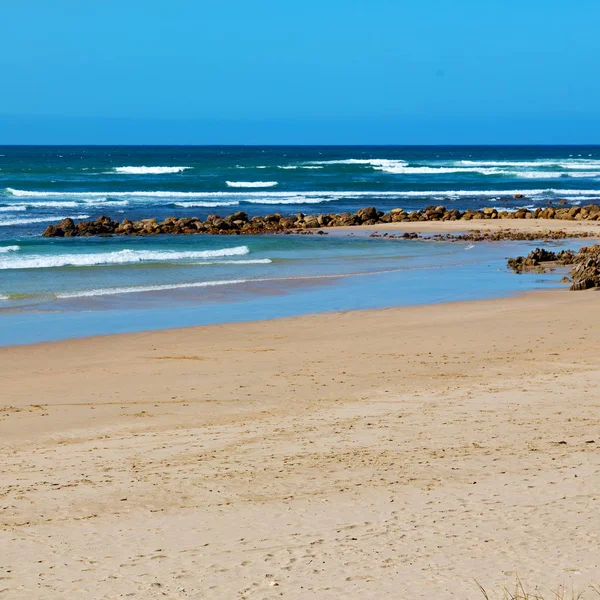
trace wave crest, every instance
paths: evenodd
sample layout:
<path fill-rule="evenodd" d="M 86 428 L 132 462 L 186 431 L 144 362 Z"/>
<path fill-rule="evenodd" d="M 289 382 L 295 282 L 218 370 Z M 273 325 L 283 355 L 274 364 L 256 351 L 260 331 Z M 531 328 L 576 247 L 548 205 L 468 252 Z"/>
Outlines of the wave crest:
<path fill-rule="evenodd" d="M 0 208 L 0 212 L 21 212 L 27 210 L 27 206 L 25 205 L 15 205 L 11 206 L 1 206 Z"/>
<path fill-rule="evenodd" d="M 35 255 L 26 257 L 10 258 L 0 260 L 0 270 L 9 269 L 27 269 L 54 268 L 71 266 L 76 267 L 84 267 L 106 265 L 116 265 L 149 262 L 168 262 L 186 260 L 203 259 L 245 255 L 249 253 L 249 249 L 246 245 L 215 250 L 195 251 L 166 251 L 124 250 L 111 252 L 87 254 L 67 254 L 51 256 L 43 255 Z"/>
<path fill-rule="evenodd" d="M 227 181 L 226 183 L 228 187 L 239 188 L 258 188 L 273 187 L 278 185 L 278 182 L 274 181 L 264 181 L 246 182 L 240 181 L 236 182 L 232 181 Z"/>
<path fill-rule="evenodd" d="M 55 216 L 34 218 L 26 219 L 8 219 L 0 220 L 0 226 L 24 225 L 31 224 L 50 222 L 55 222 L 60 221 L 66 218 L 77 219 L 86 219 L 91 216 L 87 214 L 81 214 L 79 215 Z"/>
<path fill-rule="evenodd" d="M 95 289 L 77 292 L 72 292 L 57 294 L 57 298 L 67 299 L 69 298 L 88 297 L 148 292 L 153 291 L 159 291 L 179 289 L 210 287 L 246 283 L 250 280 L 238 279 L 236 280 L 224 280 L 197 282 L 191 283 L 169 284 L 113 288 Z"/>
<path fill-rule="evenodd" d="M 121 167 L 115 167 L 113 171 L 120 174 L 130 174 L 134 175 L 153 174 L 170 174 L 179 173 L 193 168 L 188 166 L 157 166 L 153 167 L 149 166 L 125 166 Z"/>
<path fill-rule="evenodd" d="M 206 208 L 230 206 L 239 206 L 239 201 L 221 202 L 205 202 L 199 201 L 197 202 L 177 202 L 172 204 L 178 207 L 189 208 L 204 207 Z"/>

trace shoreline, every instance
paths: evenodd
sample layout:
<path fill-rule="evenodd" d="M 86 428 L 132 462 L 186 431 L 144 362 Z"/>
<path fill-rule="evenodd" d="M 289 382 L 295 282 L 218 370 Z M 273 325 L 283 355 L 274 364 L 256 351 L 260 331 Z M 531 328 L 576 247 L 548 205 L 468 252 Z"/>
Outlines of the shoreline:
<path fill-rule="evenodd" d="M 550 289 L 516 290 L 506 295 L 492 297 L 481 299 L 452 300 L 447 301 L 419 303 L 384 307 L 311 312 L 286 316 L 277 316 L 268 318 L 252 319 L 170 327 L 132 331 L 95 334 L 19 344 L 0 345 L 0 358 L 3 351 L 9 351 L 15 349 L 33 348 L 44 345 L 60 344 L 88 340 L 114 338 L 117 344 L 120 338 L 130 336 L 141 336 L 171 332 L 184 332 L 196 329 L 204 330 L 213 328 L 249 326 L 255 324 L 280 323 L 284 325 L 289 321 L 300 319 L 321 318 L 352 314 L 359 318 L 364 314 L 381 311 L 390 311 L 431 307 L 439 307 L 498 301 L 549 293 L 557 293 L 570 292 L 566 285 L 564 288 Z M 11 314 L 32 314 L 25 311 L 15 311 Z"/>
<path fill-rule="evenodd" d="M 0 349 L 0 369 L 6 401 L 0 412 L 0 437 L 7 458 L 1 469 L 7 492 L 0 518 L 0 548 L 6 549 L 6 597 L 53 600 L 83 593 L 88 597 L 134 593 L 143 597 L 211 594 L 213 598 L 272 596 L 274 590 L 292 598 L 449 597 L 480 598 L 474 578 L 491 592 L 520 578 L 531 588 L 572 581 L 576 590 L 597 583 L 596 497 L 600 476 L 596 415 L 600 401 L 600 326 L 593 317 L 598 297 L 589 292 L 543 291 L 500 299 L 304 316 L 284 319 L 79 339 Z"/>
<path fill-rule="evenodd" d="M 557 281 L 556 285 L 534 289 L 515 289 L 487 297 L 428 301 L 384 306 L 375 306 L 367 308 L 327 309 L 257 318 L 235 319 L 204 323 L 198 322 L 189 324 L 160 326 L 126 331 L 114 331 L 107 333 L 78 334 L 54 339 L 13 344 L 0 344 L 0 357 L 2 351 L 18 348 L 29 348 L 44 344 L 57 344 L 99 338 L 159 334 L 165 332 L 224 327 L 247 326 L 252 324 L 286 322 L 290 320 L 352 314 L 360 316 L 364 313 L 433 307 L 441 307 L 474 303 L 499 301 L 539 294 L 570 292 L 569 288 Z M 330 280 L 390 274 L 390 271 L 377 272 L 309 278 L 308 283 L 310 284 L 323 279 Z M 13 310 L 0 313 L 0 316 L 6 315 L 27 316 L 38 314 L 52 314 L 56 311 Z M 85 315 L 85 309 L 66 311 L 58 311 L 58 314 L 65 316 L 67 321 L 69 315 Z M 549 274 L 558 269 L 567 274 L 567 266 L 558 265 L 543 272 Z M 515 272 L 510 276 L 519 277 L 522 272 Z"/>

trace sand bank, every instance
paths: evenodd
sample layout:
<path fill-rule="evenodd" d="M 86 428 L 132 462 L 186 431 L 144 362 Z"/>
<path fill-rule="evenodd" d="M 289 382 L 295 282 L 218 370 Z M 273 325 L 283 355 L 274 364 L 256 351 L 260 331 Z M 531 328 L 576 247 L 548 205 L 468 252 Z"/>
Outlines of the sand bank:
<path fill-rule="evenodd" d="M 571 233 L 589 232 L 600 236 L 600 221 L 575 221 L 547 219 L 512 219 L 510 220 L 432 221 L 426 222 L 402 222 L 372 225 L 364 225 L 353 227 L 336 227 L 334 231 L 352 231 L 363 230 L 372 231 L 438 233 L 458 233 L 474 231 L 491 232 L 513 230 L 511 231 L 537 233 L 560 230 Z M 331 232 L 334 230 L 326 229 L 325 231 Z"/>
<path fill-rule="evenodd" d="M 600 296 L 594 292 L 573 293 L 557 291 L 493 301 L 310 316 L 284 320 L 103 337 L 0 349 L 2 470 L 0 549 L 0 596 L 4 599 L 122 598 L 319 598 L 479 598 L 473 579 L 490 589 L 513 582 L 516 573 L 532 587 L 572 582 L 580 590 L 600 579 L 598 489 L 600 485 L 600 323 L 596 316 Z"/>

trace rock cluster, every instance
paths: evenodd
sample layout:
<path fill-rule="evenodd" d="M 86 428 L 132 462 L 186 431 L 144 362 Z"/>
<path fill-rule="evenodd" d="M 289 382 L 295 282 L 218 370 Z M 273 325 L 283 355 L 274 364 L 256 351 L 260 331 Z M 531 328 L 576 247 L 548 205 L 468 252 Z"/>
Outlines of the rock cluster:
<path fill-rule="evenodd" d="M 575 256 L 570 274 L 572 284 L 570 289 L 575 291 L 600 287 L 600 244 L 587 247 L 583 247 Z"/>
<path fill-rule="evenodd" d="M 571 250 L 564 250 L 557 253 L 541 248 L 537 248 L 525 257 L 509 258 L 508 267 L 518 273 L 533 270 L 537 272 L 544 272 L 556 265 L 571 265 L 570 276 L 571 290 L 577 291 L 600 287 L 600 245 L 597 244 L 581 248 L 577 253 Z"/>
<path fill-rule="evenodd" d="M 585 231 L 575 232 L 569 232 L 564 230 L 524 231 L 514 230 L 509 228 L 497 231 L 484 231 L 474 230 L 468 233 L 462 234 L 447 233 L 443 234 L 434 234 L 424 235 L 412 232 L 398 233 L 398 234 L 386 232 L 382 233 L 378 232 L 371 233 L 369 237 L 375 238 L 392 239 L 412 239 L 429 240 L 449 242 L 455 242 L 466 241 L 470 242 L 519 241 L 554 240 L 578 238 L 598 237 L 597 233 Z"/>
<path fill-rule="evenodd" d="M 378 210 L 374 207 L 363 208 L 353 213 L 306 215 L 299 213 L 295 216 L 284 216 L 278 213 L 250 218 L 245 212 L 240 211 L 223 218 L 217 215 L 209 215 L 205 221 L 192 217 L 179 218 L 170 216 L 160 223 L 155 219 L 144 219 L 133 222 L 126 218 L 119 222 L 103 216 L 93 221 L 81 222 L 76 224 L 68 218 L 55 225 L 48 226 L 43 235 L 47 237 L 64 237 L 109 235 L 114 234 L 131 235 L 178 234 L 249 234 L 272 233 L 322 228 L 382 224 L 396 222 L 412 222 L 472 220 L 487 219 L 544 219 L 600 221 L 600 205 L 589 205 L 582 207 L 554 207 L 538 208 L 533 211 L 523 208 L 515 212 L 499 211 L 495 208 L 485 208 L 481 210 L 468 210 L 463 212 L 441 206 L 430 206 L 422 210 L 407 212 L 400 208 L 392 209 L 388 214 Z"/>

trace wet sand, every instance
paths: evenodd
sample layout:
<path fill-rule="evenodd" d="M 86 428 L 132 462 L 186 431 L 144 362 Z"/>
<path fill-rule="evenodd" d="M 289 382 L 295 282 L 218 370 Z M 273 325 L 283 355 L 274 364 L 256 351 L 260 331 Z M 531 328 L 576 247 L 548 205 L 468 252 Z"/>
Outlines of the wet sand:
<path fill-rule="evenodd" d="M 480 598 L 474 579 L 490 590 L 513 583 L 517 573 L 530 588 L 571 584 L 581 591 L 600 581 L 600 429 L 600 328 L 597 292 L 551 291 L 489 301 L 330 314 L 278 320 L 92 338 L 0 349 L 0 416 L 1 462 L 0 599 L 192 598 L 249 599 Z"/>

